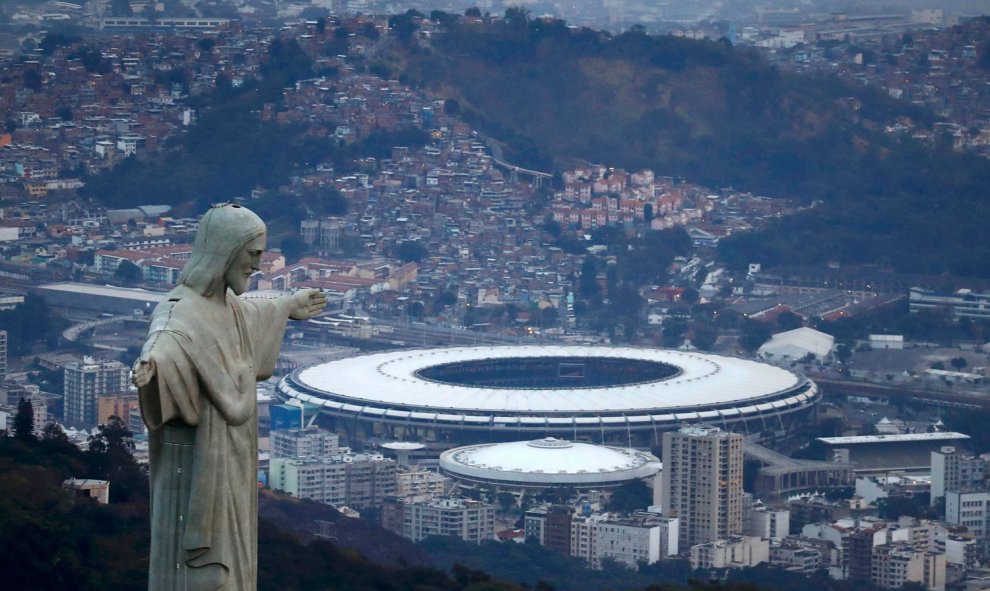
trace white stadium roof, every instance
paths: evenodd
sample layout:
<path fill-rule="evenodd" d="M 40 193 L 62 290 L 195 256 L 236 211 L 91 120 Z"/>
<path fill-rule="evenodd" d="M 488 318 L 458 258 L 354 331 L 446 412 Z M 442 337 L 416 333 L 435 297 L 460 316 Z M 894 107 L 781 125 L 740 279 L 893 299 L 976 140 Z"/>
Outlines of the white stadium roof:
<path fill-rule="evenodd" d="M 298 373 L 298 383 L 314 390 L 346 396 L 354 404 L 364 401 L 375 404 L 414 405 L 422 409 L 477 411 L 560 413 L 599 411 L 649 412 L 661 408 L 672 410 L 748 400 L 801 385 L 802 378 L 791 372 L 765 364 L 741 359 L 674 350 L 601 347 L 519 346 L 412 350 L 383 353 L 342 359 L 311 367 Z M 420 377 L 416 372 L 429 366 L 483 359 L 530 357 L 579 356 L 638 359 L 670 364 L 681 369 L 678 375 L 652 383 L 594 388 L 541 389 L 478 387 L 437 382 Z"/>
<path fill-rule="evenodd" d="M 619 448 L 567 441 L 549 437 L 543 439 L 505 443 L 475 445 L 457 448 L 444 452 L 440 458 L 440 469 L 454 477 L 477 482 L 513 484 L 523 486 L 584 485 L 618 484 L 629 480 L 656 476 L 661 467 L 659 460 L 651 454 L 628 448 Z"/>
<path fill-rule="evenodd" d="M 719 425 L 741 421 L 758 421 L 754 426 L 768 428 L 771 418 L 811 407 L 820 396 L 816 385 L 805 377 L 764 363 L 696 352 L 624 347 L 584 346 L 493 346 L 393 351 L 341 359 L 298 370 L 281 381 L 276 391 L 281 400 L 293 399 L 321 406 L 324 413 L 364 421 L 476 430 L 502 428 L 546 434 L 668 428 L 701 421 Z M 557 358 L 563 367 L 587 358 L 590 377 L 596 375 L 594 360 L 624 359 L 670 366 L 671 371 L 654 373 L 661 377 L 637 379 L 639 367 L 620 368 L 622 376 L 634 376 L 626 385 L 581 385 L 562 387 L 568 379 L 559 379 L 536 386 L 474 385 L 425 377 L 422 373 L 440 366 L 535 358 Z M 513 368 L 502 369 L 511 375 Z"/>

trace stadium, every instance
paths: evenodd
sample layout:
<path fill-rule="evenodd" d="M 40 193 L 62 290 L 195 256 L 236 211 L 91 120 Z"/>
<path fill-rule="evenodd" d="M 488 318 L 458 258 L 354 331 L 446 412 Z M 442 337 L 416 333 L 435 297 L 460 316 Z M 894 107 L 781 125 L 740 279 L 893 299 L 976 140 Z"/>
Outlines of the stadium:
<path fill-rule="evenodd" d="M 522 494 L 554 488 L 572 488 L 578 491 L 611 489 L 636 479 L 654 479 L 662 468 L 659 460 L 652 454 L 631 449 L 600 446 L 549 437 L 530 441 L 475 445 L 456 448 L 443 452 L 438 460 L 441 471 L 465 488 L 493 488 Z"/>
<path fill-rule="evenodd" d="M 704 422 L 745 433 L 760 433 L 762 438 L 786 436 L 792 425 L 812 409 L 820 396 L 816 383 L 805 377 L 764 363 L 696 352 L 604 346 L 494 346 L 404 350 L 372 354 L 337 360 L 294 371 L 280 382 L 275 393 L 282 400 L 318 406 L 324 425 L 358 440 L 370 438 L 405 439 L 452 444 L 521 440 L 552 436 L 573 441 L 585 441 L 624 446 L 659 446 L 662 433 L 688 423 Z"/>

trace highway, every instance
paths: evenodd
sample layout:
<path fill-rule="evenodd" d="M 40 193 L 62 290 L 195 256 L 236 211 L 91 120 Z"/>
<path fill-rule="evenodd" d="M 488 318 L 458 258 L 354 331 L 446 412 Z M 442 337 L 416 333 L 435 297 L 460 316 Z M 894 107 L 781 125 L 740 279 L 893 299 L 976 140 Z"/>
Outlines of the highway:
<path fill-rule="evenodd" d="M 881 384 L 813 378 L 822 390 L 824 397 L 838 395 L 888 399 L 899 398 L 930 405 L 955 408 L 990 409 L 990 394 L 977 391 L 960 389 L 927 389 L 909 388 L 902 386 L 890 386 Z"/>

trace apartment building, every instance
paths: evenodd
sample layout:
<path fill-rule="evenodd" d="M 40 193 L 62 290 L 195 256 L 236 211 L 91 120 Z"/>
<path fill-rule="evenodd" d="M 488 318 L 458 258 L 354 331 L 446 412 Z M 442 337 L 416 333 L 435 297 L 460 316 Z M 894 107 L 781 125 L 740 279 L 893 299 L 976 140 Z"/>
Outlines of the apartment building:
<path fill-rule="evenodd" d="M 919 583 L 931 591 L 940 591 L 945 589 L 945 555 L 920 551 L 905 543 L 877 545 L 873 550 L 872 558 L 871 581 L 877 586 L 887 589 L 897 589 L 909 582 Z"/>
<path fill-rule="evenodd" d="M 987 463 L 983 458 L 975 457 L 964 454 L 954 446 L 943 446 L 940 450 L 931 452 L 931 484 L 930 505 L 935 506 L 940 498 L 945 497 L 946 492 L 982 486 L 985 482 Z"/>
<path fill-rule="evenodd" d="M 403 504 L 403 536 L 414 541 L 419 541 L 433 535 L 450 536 L 476 543 L 494 538 L 495 528 L 494 506 L 480 501 L 457 498 L 438 498 L 427 502 Z"/>
<path fill-rule="evenodd" d="M 770 549 L 768 540 L 749 536 L 732 536 L 725 539 L 692 546 L 690 550 L 690 558 L 692 569 L 704 568 L 710 569 L 752 567 L 762 563 L 770 561 Z"/>
<path fill-rule="evenodd" d="M 384 458 L 379 454 L 343 454 L 329 457 L 271 458 L 269 472 L 269 484 L 272 489 L 283 491 L 299 498 L 310 499 L 340 507 L 345 505 L 354 508 L 376 507 L 381 505 L 387 497 L 396 495 L 396 465 L 394 460 Z"/>
<path fill-rule="evenodd" d="M 82 360 L 67 364 L 64 371 L 64 392 L 65 396 L 64 413 L 65 425 L 72 427 L 90 429 L 98 424 L 98 397 L 109 394 L 125 392 L 129 389 L 129 368 L 118 361 L 97 360 L 87 356 Z"/>
<path fill-rule="evenodd" d="M 274 430 L 270 432 L 270 450 L 272 458 L 296 458 L 313 457 L 318 458 L 336 455 L 339 451 L 339 435 L 316 427 L 310 427 L 305 429 L 294 429 Z"/>
<path fill-rule="evenodd" d="M 689 546 L 716 541 L 742 532 L 743 500 L 742 480 L 743 476 L 743 436 L 708 425 L 698 425 L 683 428 L 676 432 L 663 433 L 663 463 L 661 490 L 661 505 L 666 516 L 679 518 L 681 546 Z"/>

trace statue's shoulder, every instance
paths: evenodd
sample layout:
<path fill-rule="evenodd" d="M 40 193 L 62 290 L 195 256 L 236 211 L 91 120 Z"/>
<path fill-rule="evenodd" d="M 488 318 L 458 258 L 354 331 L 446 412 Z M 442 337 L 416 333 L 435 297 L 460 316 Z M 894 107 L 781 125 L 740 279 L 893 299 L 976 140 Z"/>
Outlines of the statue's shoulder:
<path fill-rule="evenodd" d="M 204 314 L 202 308 L 204 298 L 187 288 L 181 286 L 168 293 L 165 300 L 157 306 L 152 314 L 149 332 L 165 331 L 181 333 L 192 337 Z"/>

